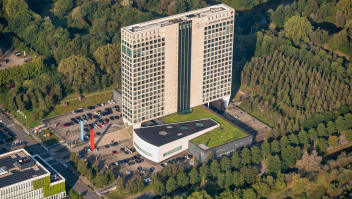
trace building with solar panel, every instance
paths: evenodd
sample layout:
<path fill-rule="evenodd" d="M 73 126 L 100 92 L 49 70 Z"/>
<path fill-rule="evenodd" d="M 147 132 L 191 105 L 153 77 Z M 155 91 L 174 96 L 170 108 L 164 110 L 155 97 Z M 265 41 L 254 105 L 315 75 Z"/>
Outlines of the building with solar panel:
<path fill-rule="evenodd" d="M 65 186 L 65 179 L 43 159 L 37 155 L 31 156 L 24 148 L 0 155 L 0 199 L 57 199 L 66 197 Z"/>
<path fill-rule="evenodd" d="M 161 162 L 189 148 L 189 141 L 193 139 L 217 128 L 221 125 L 212 119 L 207 118 L 207 119 L 196 120 L 184 122 L 174 123 L 152 126 L 137 128 L 133 130 L 133 143 L 136 150 L 142 155 L 146 158 L 155 162 Z"/>

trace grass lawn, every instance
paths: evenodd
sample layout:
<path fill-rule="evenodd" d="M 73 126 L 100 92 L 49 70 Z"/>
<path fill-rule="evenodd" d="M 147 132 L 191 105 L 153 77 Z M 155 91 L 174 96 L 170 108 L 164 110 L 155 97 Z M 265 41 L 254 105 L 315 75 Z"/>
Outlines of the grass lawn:
<path fill-rule="evenodd" d="M 107 92 L 100 95 L 96 95 L 85 97 L 82 98 L 82 101 L 77 100 L 79 99 L 68 101 L 68 106 L 64 106 L 61 104 L 57 104 L 54 109 L 53 111 L 58 114 L 61 114 L 69 112 L 75 110 L 79 108 L 86 107 L 90 106 L 95 105 L 102 102 L 106 102 L 112 99 L 112 91 L 108 92 Z"/>
<path fill-rule="evenodd" d="M 14 116 L 17 120 L 23 124 L 28 128 L 36 127 L 36 126 L 40 125 L 41 118 L 33 121 L 31 116 L 30 113 L 33 112 L 38 115 L 39 115 L 39 110 L 33 110 L 35 111 L 29 110 L 24 110 L 21 112 L 23 112 L 26 117 L 27 118 L 25 118 L 16 112 L 17 111 L 11 112 L 12 116 Z M 54 112 L 50 112 L 44 119 L 45 119 L 59 115 Z M 28 123 L 28 124 L 26 123 L 27 121 Z"/>
<path fill-rule="evenodd" d="M 56 143 L 60 141 L 60 139 L 54 134 L 49 130 L 48 129 L 42 130 L 43 134 L 39 133 L 38 131 L 37 134 L 35 134 L 42 142 L 48 146 Z M 50 136 L 48 137 L 43 135 L 47 135 L 45 134 L 50 134 Z"/>
<path fill-rule="evenodd" d="M 91 95 L 103 92 L 110 91 L 111 91 L 116 88 L 116 85 L 112 85 L 112 86 L 105 88 L 107 89 L 97 91 L 90 93 L 86 93 L 80 94 L 84 97 L 86 96 L 89 97 Z M 77 99 L 79 94 L 74 93 L 76 94 L 71 94 L 63 98 L 61 101 L 64 101 L 72 99 Z"/>
<path fill-rule="evenodd" d="M 120 194 L 119 191 L 115 191 L 113 192 L 112 192 L 108 194 L 107 195 L 108 198 L 111 199 L 124 199 L 130 197 L 129 194 L 121 192 Z M 144 188 L 140 193 L 136 193 L 139 194 L 145 192 L 150 192 L 148 191 L 152 190 L 152 185 L 149 185 L 145 187 Z"/>
<path fill-rule="evenodd" d="M 218 122 L 222 126 L 198 137 L 192 140 L 195 144 L 199 144 L 203 143 L 207 140 L 208 147 L 212 148 L 221 145 L 247 136 L 247 134 L 232 125 L 221 118 L 208 109 L 203 109 L 201 106 L 193 108 L 192 112 L 188 114 L 178 114 L 178 113 L 170 115 L 169 118 L 165 117 L 161 118 L 167 123 L 171 123 L 187 121 L 202 119 L 207 118 L 211 118 Z"/>

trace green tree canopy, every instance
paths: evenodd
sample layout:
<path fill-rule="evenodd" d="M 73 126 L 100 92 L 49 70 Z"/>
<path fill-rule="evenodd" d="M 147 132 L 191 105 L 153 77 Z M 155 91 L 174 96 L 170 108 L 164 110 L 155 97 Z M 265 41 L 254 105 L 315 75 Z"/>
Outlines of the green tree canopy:
<path fill-rule="evenodd" d="M 293 40 L 294 44 L 297 45 L 299 44 L 300 40 L 307 42 L 309 41 L 308 35 L 313 31 L 313 26 L 312 28 L 311 24 L 306 17 L 293 16 L 286 22 L 284 26 L 285 32 L 287 37 Z"/>
<path fill-rule="evenodd" d="M 7 16 L 11 19 L 13 19 L 17 13 L 21 11 L 25 11 L 28 10 L 28 5 L 25 0 L 8 0 L 5 8 Z"/>

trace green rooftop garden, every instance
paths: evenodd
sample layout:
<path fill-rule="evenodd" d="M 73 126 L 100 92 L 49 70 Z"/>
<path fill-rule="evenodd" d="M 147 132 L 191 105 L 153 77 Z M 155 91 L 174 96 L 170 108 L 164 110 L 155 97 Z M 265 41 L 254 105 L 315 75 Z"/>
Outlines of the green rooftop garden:
<path fill-rule="evenodd" d="M 206 142 L 208 147 L 211 148 L 233 141 L 247 136 L 247 134 L 242 131 L 226 121 L 208 109 L 200 107 L 194 107 L 192 112 L 188 114 L 178 114 L 178 113 L 163 117 L 162 116 L 162 120 L 166 123 L 172 123 L 188 121 L 201 119 L 208 118 L 212 118 L 221 125 L 217 128 L 192 140 L 192 142 L 198 145 Z"/>

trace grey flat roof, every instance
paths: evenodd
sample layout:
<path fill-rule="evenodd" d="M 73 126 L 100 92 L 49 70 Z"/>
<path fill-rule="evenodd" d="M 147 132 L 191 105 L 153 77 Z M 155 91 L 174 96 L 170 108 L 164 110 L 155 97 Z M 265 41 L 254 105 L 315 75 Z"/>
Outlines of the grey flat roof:
<path fill-rule="evenodd" d="M 212 119 L 207 118 L 207 119 L 189 121 L 185 122 L 174 123 L 159 125 L 145 127 L 137 128 L 139 129 L 134 129 L 135 133 L 142 139 L 147 142 L 155 146 L 161 146 L 174 141 L 185 137 L 206 129 L 219 125 L 219 124 Z M 160 135 L 159 131 L 160 132 L 164 132 L 163 131 L 167 133 L 167 135 Z M 187 130 L 182 130 L 181 127 L 186 127 L 189 129 Z M 199 126 L 195 125 L 202 122 L 203 126 Z M 182 133 L 182 136 L 177 134 Z"/>
<path fill-rule="evenodd" d="M 0 157 L 0 168 L 1 168 L 5 167 L 9 172 L 10 173 L 0 175 L 0 188 L 2 188 L 23 181 L 28 180 L 36 176 L 40 176 L 49 173 L 39 165 L 37 164 L 29 169 L 20 170 L 19 168 L 15 166 L 15 162 L 18 160 L 28 156 L 28 155 L 21 151 L 19 151 L 14 153 L 11 152 L 6 154 L 2 154 Z"/>

